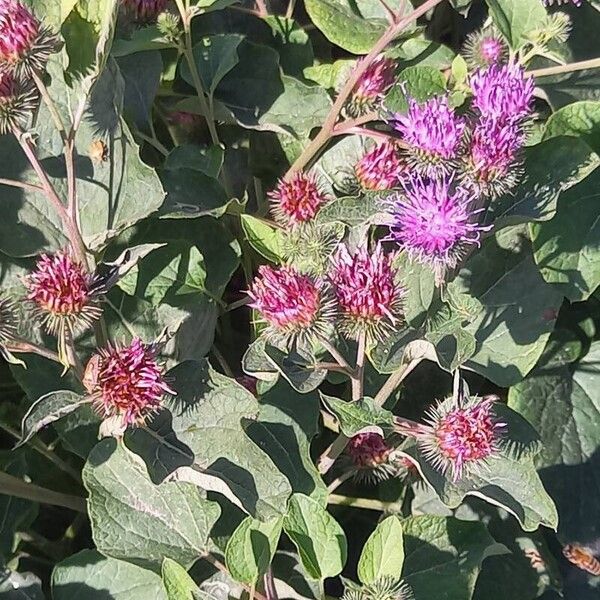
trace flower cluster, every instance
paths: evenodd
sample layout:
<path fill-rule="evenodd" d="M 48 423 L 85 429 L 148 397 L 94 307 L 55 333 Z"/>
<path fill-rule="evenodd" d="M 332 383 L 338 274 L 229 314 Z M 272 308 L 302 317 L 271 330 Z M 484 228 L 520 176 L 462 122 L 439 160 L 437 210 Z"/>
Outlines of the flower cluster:
<path fill-rule="evenodd" d="M 169 0 L 121 0 L 121 4 L 126 14 L 130 15 L 133 20 L 140 23 L 146 23 L 156 21 L 159 14 L 163 12 L 167 8 Z"/>
<path fill-rule="evenodd" d="M 157 360 L 158 350 L 156 344 L 146 344 L 136 337 L 128 346 L 109 346 L 99 351 L 99 359 L 92 396 L 95 406 L 103 417 L 120 417 L 124 426 L 143 424 L 146 418 L 153 414 L 161 407 L 163 398 L 167 394 L 175 395 L 174 391 L 167 385 L 164 368 Z"/>
<path fill-rule="evenodd" d="M 63 335 L 65 331 L 71 335 L 85 329 L 101 316 L 101 310 L 98 304 L 99 297 L 103 291 L 95 276 L 90 274 L 66 252 L 59 252 L 52 255 L 44 254 L 40 256 L 33 272 L 26 277 L 25 284 L 29 291 L 28 298 L 34 305 L 37 313 L 48 332 L 54 335 Z"/>
<path fill-rule="evenodd" d="M 272 204 L 272 211 L 276 220 L 284 226 L 295 226 L 310 221 L 315 217 L 322 205 L 326 202 L 327 198 L 320 188 L 314 175 L 301 172 L 296 172 L 288 180 L 282 179 L 276 188 L 268 194 Z"/>
<path fill-rule="evenodd" d="M 499 451 L 501 436 L 507 425 L 498 420 L 494 412 L 494 404 L 498 398 L 494 396 L 488 396 L 483 398 L 475 397 L 465 400 L 461 405 L 452 398 L 447 399 L 428 411 L 428 419 L 429 432 L 418 439 L 418 443 L 425 456 L 435 469 L 439 469 L 443 474 L 450 473 L 454 481 L 460 480 L 463 476 L 475 473 L 486 466 L 486 462 Z"/>
<path fill-rule="evenodd" d="M 354 168 L 357 181 L 364 190 L 381 191 L 391 189 L 398 187 L 403 177 L 407 170 L 407 167 L 401 157 L 399 149 L 397 145 L 391 142 L 386 141 L 377 145 L 363 156 Z"/>
<path fill-rule="evenodd" d="M 370 64 L 360 78 L 353 91 L 350 99 L 346 107 L 346 111 L 350 116 L 357 117 L 374 109 L 385 95 L 391 88 L 395 81 L 396 63 L 392 59 L 380 56 Z"/>

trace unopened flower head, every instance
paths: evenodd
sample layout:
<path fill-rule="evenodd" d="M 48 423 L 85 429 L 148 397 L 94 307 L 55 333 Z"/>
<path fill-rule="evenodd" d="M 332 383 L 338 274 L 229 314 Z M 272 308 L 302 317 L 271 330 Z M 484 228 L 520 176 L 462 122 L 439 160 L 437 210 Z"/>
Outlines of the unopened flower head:
<path fill-rule="evenodd" d="M 479 245 L 481 232 L 487 230 L 477 222 L 479 211 L 472 209 L 474 193 L 469 188 L 454 184 L 452 180 L 445 178 L 429 180 L 418 177 L 414 177 L 404 185 L 404 192 L 391 197 L 389 201 L 389 210 L 392 220 L 390 231 L 390 238 L 397 242 L 412 258 L 420 262 L 431 264 L 435 270 L 439 281 L 448 269 L 454 268 L 462 257 L 466 248 L 470 245 Z"/>
<path fill-rule="evenodd" d="M 414 600 L 414 594 L 410 585 L 403 581 L 391 576 L 384 576 L 367 585 L 361 586 L 354 584 L 348 585 L 341 600 Z"/>
<path fill-rule="evenodd" d="M 532 101 L 535 84 L 533 78 L 525 75 L 524 69 L 516 61 L 512 60 L 503 65 L 493 65 L 487 68 L 478 70 L 472 75 L 470 82 L 473 93 L 472 105 L 483 116 L 498 119 L 503 121 L 512 120 L 521 120 L 530 116 L 532 109 Z"/>
<path fill-rule="evenodd" d="M 30 84 L 26 82 L 20 77 L 8 71 L 3 71 L 0 67 L 0 135 L 5 134 L 20 128 L 25 124 L 35 105 L 35 95 Z"/>
<path fill-rule="evenodd" d="M 321 207 L 328 199 L 320 188 L 315 176 L 302 172 L 296 172 L 289 179 L 280 181 L 277 187 L 268 194 L 272 204 L 272 211 L 276 220 L 284 226 L 294 226 L 311 221 L 316 215 Z"/>
<path fill-rule="evenodd" d="M 502 63 L 505 59 L 508 53 L 508 48 L 506 42 L 499 33 L 489 29 L 484 30 L 470 34 L 467 38 L 464 48 L 464 54 L 467 62 L 470 66 L 477 67 L 487 67 L 494 64 Z"/>
<path fill-rule="evenodd" d="M 0 345 L 6 344 L 16 337 L 18 326 L 18 322 L 15 302 L 7 297 L 0 295 Z"/>
<path fill-rule="evenodd" d="M 387 479 L 395 475 L 397 471 L 396 467 L 390 460 L 393 451 L 392 447 L 388 445 L 383 437 L 376 433 L 359 433 L 350 439 L 346 448 L 346 453 L 349 459 L 349 466 L 354 472 L 354 479 L 360 482 L 370 484 L 374 484 Z"/>
<path fill-rule="evenodd" d="M 524 144 L 524 132 L 520 123 L 513 121 L 508 121 L 487 117 L 481 117 L 476 123 L 470 135 L 468 156 L 465 172 L 466 181 L 469 182 L 485 196 L 494 197 L 510 191 L 518 182 L 522 171 L 519 165 L 519 154 Z"/>
<path fill-rule="evenodd" d="M 392 122 L 393 127 L 402 135 L 403 139 L 410 147 L 408 154 L 412 167 L 420 172 L 431 176 L 449 171 L 460 150 L 466 125 L 465 120 L 460 116 L 449 106 L 447 96 L 432 98 L 423 103 L 419 103 L 410 98 L 408 112 L 404 115 L 398 114 L 393 117 Z"/>
<path fill-rule="evenodd" d="M 331 256 L 336 248 L 343 233 L 343 227 L 336 223 L 330 224 L 320 224 L 313 222 L 309 222 L 300 227 L 293 227 L 284 233 L 282 243 L 282 253 L 287 263 L 292 264 L 301 272 L 321 277 L 326 274 Z"/>
<path fill-rule="evenodd" d="M 387 141 L 377 145 L 363 156 L 355 166 L 355 175 L 361 187 L 367 190 L 381 191 L 391 189 L 399 186 L 403 176 L 406 172 L 406 166 L 400 157 L 399 148 L 393 143 Z"/>
<path fill-rule="evenodd" d="M 158 348 L 156 344 L 146 344 L 136 337 L 129 345 L 114 345 L 100 350 L 98 354 L 99 358 L 98 367 L 93 395 L 94 405 L 103 417 L 120 417 L 125 426 L 143 424 L 146 418 L 156 412 L 161 406 L 165 394 L 176 395 L 166 383 L 164 366 L 158 362 Z"/>
<path fill-rule="evenodd" d="M 0 68 L 7 69 L 21 73 L 28 73 L 34 70 L 42 70 L 51 54 L 55 49 L 57 44 L 57 37 L 41 25 L 40 21 L 33 15 L 27 7 L 16 0 L 0 0 Z"/>
<path fill-rule="evenodd" d="M 372 62 L 360 78 L 346 107 L 346 111 L 352 116 L 356 117 L 366 113 L 375 108 L 380 101 L 391 88 L 395 81 L 396 63 L 392 59 L 381 56 Z"/>
<path fill-rule="evenodd" d="M 314 334 L 329 335 L 333 312 L 333 305 L 323 284 L 314 277 L 298 272 L 294 267 L 286 266 L 275 268 L 268 266 L 261 266 L 248 294 L 252 300 L 251 307 L 256 309 L 267 326 L 265 334 L 269 337 L 286 342 L 301 338 L 309 337 Z"/>
<path fill-rule="evenodd" d="M 347 335 L 355 338 L 363 331 L 374 339 L 382 339 L 402 320 L 402 308 L 403 290 L 398 280 L 398 274 L 393 265 L 395 254 L 385 254 L 382 245 L 378 244 L 372 253 L 365 245 L 351 254 L 345 245 L 341 246 L 333 258 L 329 276 L 342 319 L 342 327 Z"/>
<path fill-rule="evenodd" d="M 164 11 L 168 5 L 168 0 L 121 0 L 121 3 L 125 12 L 133 18 L 137 22 L 146 23 L 156 21 L 158 15 Z"/>
<path fill-rule="evenodd" d="M 444 474 L 449 474 L 455 482 L 470 474 L 476 473 L 486 466 L 488 460 L 498 454 L 502 436 L 506 428 L 506 424 L 498 420 L 494 411 L 494 404 L 498 399 L 494 396 L 466 398 L 460 405 L 454 398 L 449 398 L 429 410 L 427 419 L 430 432 L 417 440 L 428 461 Z"/>
<path fill-rule="evenodd" d="M 542 0 L 543 4 L 546 6 L 561 5 L 572 4 L 578 7 L 582 6 L 582 0 Z"/>
<path fill-rule="evenodd" d="M 66 252 L 59 252 L 52 255 L 44 254 L 40 256 L 33 272 L 26 277 L 25 282 L 29 292 L 28 299 L 32 301 L 41 320 L 48 332 L 54 335 L 63 335 L 65 331 L 74 334 L 87 328 L 102 314 L 98 304 L 99 296 L 103 292 L 94 275 L 90 274 Z"/>

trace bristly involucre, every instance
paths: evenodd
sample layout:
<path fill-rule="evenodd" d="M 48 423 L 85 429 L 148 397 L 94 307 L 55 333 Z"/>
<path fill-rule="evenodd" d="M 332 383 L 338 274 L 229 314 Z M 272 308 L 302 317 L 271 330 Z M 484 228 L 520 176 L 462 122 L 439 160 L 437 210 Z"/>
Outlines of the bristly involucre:
<path fill-rule="evenodd" d="M 130 15 L 136 22 L 145 23 L 156 21 L 158 15 L 166 9 L 168 5 L 168 0 L 121 0 L 122 6 L 126 14 Z"/>
<path fill-rule="evenodd" d="M 148 417 L 157 411 L 162 405 L 165 394 L 175 395 L 174 391 L 167 385 L 164 367 L 157 361 L 158 349 L 157 344 L 146 344 L 135 337 L 128 346 L 115 345 L 99 350 L 99 362 L 95 385 L 92 394 L 95 407 L 104 418 L 119 416 L 124 426 L 142 425 Z"/>
<path fill-rule="evenodd" d="M 471 189 L 446 178 L 429 180 L 414 176 L 411 180 L 403 185 L 405 191 L 391 196 L 388 200 L 388 210 L 391 217 L 390 238 L 398 243 L 413 259 L 433 266 L 439 283 L 445 274 L 446 270 L 455 268 L 468 247 L 474 245 L 479 246 L 481 233 L 488 229 L 478 222 L 479 211 L 472 208 L 475 195 Z"/>
<path fill-rule="evenodd" d="M 482 398 L 474 397 L 458 402 L 451 397 L 428 410 L 427 421 L 431 432 L 418 438 L 418 443 L 426 458 L 434 468 L 440 470 L 444 475 L 449 474 L 455 482 L 470 474 L 475 474 L 485 467 L 487 461 L 498 453 L 502 435 L 505 431 L 507 425 L 497 419 L 493 407 L 498 398 L 493 395 Z"/>
<path fill-rule="evenodd" d="M 384 576 L 372 583 L 361 587 L 355 584 L 349 585 L 345 591 L 342 600 L 415 600 L 412 588 L 405 582 L 391 576 Z"/>
<path fill-rule="evenodd" d="M 276 342 L 289 343 L 295 340 L 310 338 L 315 335 L 327 336 L 331 333 L 334 310 L 333 303 L 323 282 L 312 276 L 300 273 L 292 265 L 275 268 L 264 265 L 259 268 L 257 276 L 254 280 L 248 294 L 252 300 L 251 307 L 256 309 L 267 326 L 265 333 L 267 339 L 271 338 Z"/>
<path fill-rule="evenodd" d="M 28 118 L 35 106 L 36 96 L 30 83 L 25 81 L 22 77 L 15 74 L 9 71 L 3 71 L 0 67 L 0 135 L 14 131 L 18 133 L 19 129 L 26 124 Z"/>
<path fill-rule="evenodd" d="M 346 111 L 350 116 L 357 117 L 370 111 L 377 107 L 381 100 L 394 84 L 395 80 L 396 63 L 392 59 L 380 56 L 370 64 L 357 83 L 346 106 Z"/>
<path fill-rule="evenodd" d="M 58 42 L 57 37 L 44 27 L 26 6 L 15 0 L 0 0 L 0 68 L 8 69 L 17 73 L 29 73 L 33 70 L 42 71 L 51 53 L 55 51 Z"/>
<path fill-rule="evenodd" d="M 395 475 L 399 470 L 390 460 L 393 449 L 388 445 L 383 437 L 376 433 L 360 433 L 351 438 L 346 448 L 346 452 L 349 459 L 350 467 L 354 472 L 354 477 L 357 481 L 371 484 L 375 484 L 385 480 Z"/>
<path fill-rule="evenodd" d="M 344 331 L 350 337 L 356 338 L 363 331 L 373 340 L 382 340 L 402 319 L 402 301 L 404 293 L 399 281 L 399 275 L 393 264 L 395 254 L 386 254 L 379 242 L 374 251 L 370 252 L 366 246 L 360 248 L 352 255 L 344 244 L 340 247 L 332 260 L 329 276 L 338 305 Z"/>
<path fill-rule="evenodd" d="M 0 345 L 5 345 L 14 339 L 17 333 L 18 323 L 16 308 L 14 301 L 7 297 L 0 295 Z"/>
<path fill-rule="evenodd" d="M 285 226 L 291 227 L 311 221 L 315 217 L 322 205 L 326 203 L 327 197 L 321 190 L 315 176 L 311 174 L 302 172 L 296 172 L 287 180 L 281 179 L 276 188 L 267 194 L 271 200 L 272 212 L 277 222 Z"/>
<path fill-rule="evenodd" d="M 407 156 L 410 162 L 410 166 L 422 173 L 431 176 L 449 172 L 458 156 L 462 143 L 466 125 L 465 119 L 457 114 L 449 105 L 447 96 L 432 98 L 423 103 L 418 103 L 413 99 L 409 99 L 408 113 L 394 115 L 391 121 L 392 126 L 401 134 L 404 142 L 409 145 Z"/>
<path fill-rule="evenodd" d="M 495 31 L 488 28 L 470 34 L 465 42 L 463 51 L 467 64 L 474 67 L 486 67 L 504 62 L 508 52 L 508 47 L 505 41 L 501 35 Z"/>
<path fill-rule="evenodd" d="M 399 186 L 402 178 L 407 172 L 407 166 L 401 158 L 398 146 L 392 142 L 386 141 L 377 145 L 364 155 L 355 166 L 355 175 L 361 187 L 367 190 L 381 191 L 395 188 Z"/>

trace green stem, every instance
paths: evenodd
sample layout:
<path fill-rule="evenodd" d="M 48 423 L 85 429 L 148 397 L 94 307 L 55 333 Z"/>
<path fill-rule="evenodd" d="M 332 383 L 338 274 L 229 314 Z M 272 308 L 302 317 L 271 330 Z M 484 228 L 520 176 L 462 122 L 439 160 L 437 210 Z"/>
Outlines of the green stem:
<path fill-rule="evenodd" d="M 358 344 L 356 363 L 356 368 L 352 376 L 352 401 L 358 401 L 364 394 L 364 369 L 366 354 L 366 332 L 362 331 L 359 335 Z"/>
<path fill-rule="evenodd" d="M 596 58 L 592 59 L 568 64 L 544 68 L 528 71 L 528 75 L 535 77 L 541 77 L 589 69 L 600 68 L 600 58 Z"/>
<path fill-rule="evenodd" d="M 45 189 L 40 186 L 36 185 L 9 179 L 0 178 L 0 184 L 23 189 L 34 192 L 39 192 L 44 193 Z"/>
<path fill-rule="evenodd" d="M 154 137 L 148 136 L 140 131 L 136 129 L 136 135 L 144 141 L 148 143 L 164 156 L 168 156 L 169 152 L 165 146 L 157 139 Z"/>
<path fill-rule="evenodd" d="M 60 359 L 57 353 L 47 349 L 42 346 L 21 339 L 13 338 L 6 346 L 7 350 L 14 354 L 25 353 L 36 354 L 60 364 Z"/>
<path fill-rule="evenodd" d="M 24 481 L 18 478 L 0 471 L 0 493 L 29 500 L 40 503 L 64 507 L 82 513 L 87 513 L 86 501 L 85 498 L 59 493 Z"/>
<path fill-rule="evenodd" d="M 401 505 L 394 502 L 385 502 L 374 499 L 356 498 L 333 494 L 328 497 L 328 503 L 331 504 L 343 506 L 348 506 L 356 508 L 361 508 L 369 510 L 392 513 L 401 513 Z"/>
<path fill-rule="evenodd" d="M 34 81 L 39 92 L 51 115 L 51 117 L 54 122 L 56 128 L 59 132 L 63 141 L 66 142 L 67 138 L 67 132 L 59 112 L 42 79 L 37 72 L 33 71 L 30 75 Z"/>
<path fill-rule="evenodd" d="M 412 372 L 421 361 L 421 359 L 416 359 L 411 361 L 396 371 L 390 376 L 374 398 L 375 403 L 381 407 L 389 397 L 406 377 Z"/>

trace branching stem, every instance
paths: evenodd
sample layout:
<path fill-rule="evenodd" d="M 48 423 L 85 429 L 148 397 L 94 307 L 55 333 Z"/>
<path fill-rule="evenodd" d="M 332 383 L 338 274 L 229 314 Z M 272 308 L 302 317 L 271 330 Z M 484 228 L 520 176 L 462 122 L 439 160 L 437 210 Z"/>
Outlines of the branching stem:
<path fill-rule="evenodd" d="M 526 74 L 536 77 L 541 77 L 589 69 L 600 68 L 600 58 L 595 58 L 593 59 L 567 64 L 532 70 Z"/>
<path fill-rule="evenodd" d="M 409 362 L 401 368 L 391 374 L 385 383 L 374 398 L 376 405 L 382 406 L 400 384 L 416 367 L 421 361 L 421 359 L 416 359 Z"/>

